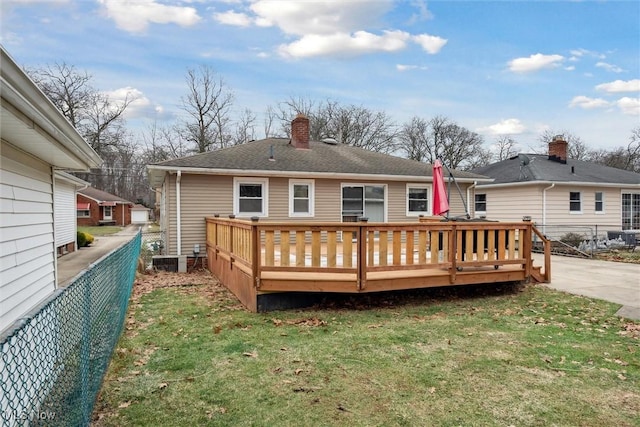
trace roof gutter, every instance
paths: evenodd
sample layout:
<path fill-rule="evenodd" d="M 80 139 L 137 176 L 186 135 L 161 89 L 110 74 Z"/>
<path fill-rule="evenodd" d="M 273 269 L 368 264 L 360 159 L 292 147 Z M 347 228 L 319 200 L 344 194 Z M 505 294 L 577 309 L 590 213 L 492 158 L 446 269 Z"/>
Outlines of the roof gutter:
<path fill-rule="evenodd" d="M 102 160 L 99 156 L 64 116 L 60 113 L 52 102 L 37 86 L 32 80 L 28 78 L 6 51 L 2 47 L 1 52 L 1 86 L 2 98 L 7 101 L 15 108 L 22 113 L 36 126 L 55 140 L 69 155 L 74 157 L 83 165 L 85 170 L 98 167 L 102 164 Z"/>
<path fill-rule="evenodd" d="M 526 186 L 537 185 L 550 185 L 554 184 L 561 185 L 585 187 L 591 187 L 595 186 L 600 187 L 621 188 L 632 188 L 636 187 L 640 188 L 640 183 L 635 184 L 633 183 L 612 183 L 590 182 L 564 181 L 528 181 L 524 182 L 512 182 L 508 183 L 486 184 L 479 183 L 478 185 L 481 189 L 504 188 L 509 188 Z"/>

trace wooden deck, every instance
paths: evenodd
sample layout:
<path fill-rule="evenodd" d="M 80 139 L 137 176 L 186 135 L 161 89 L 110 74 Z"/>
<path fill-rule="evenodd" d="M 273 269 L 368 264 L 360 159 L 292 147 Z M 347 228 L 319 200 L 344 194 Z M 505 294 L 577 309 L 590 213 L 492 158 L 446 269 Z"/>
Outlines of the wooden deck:
<path fill-rule="evenodd" d="M 206 219 L 208 268 L 252 311 L 257 311 L 259 295 L 276 292 L 325 292 L 358 293 L 457 285 L 529 281 L 550 282 L 550 256 L 548 242 L 530 222 L 474 222 L 354 223 L 295 223 L 248 221 L 213 217 Z M 532 245 L 533 239 L 543 242 L 545 247 L 545 266 L 533 266 Z"/>

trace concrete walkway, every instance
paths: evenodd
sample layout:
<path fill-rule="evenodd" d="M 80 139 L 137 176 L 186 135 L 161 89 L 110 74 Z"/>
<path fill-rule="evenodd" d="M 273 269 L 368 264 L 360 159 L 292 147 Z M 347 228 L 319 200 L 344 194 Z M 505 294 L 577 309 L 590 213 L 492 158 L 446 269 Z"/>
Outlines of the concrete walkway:
<path fill-rule="evenodd" d="M 139 225 L 130 225 L 117 233 L 106 236 L 95 236 L 95 239 L 91 246 L 82 248 L 76 251 L 63 256 L 57 259 L 58 271 L 58 287 L 66 287 L 74 278 L 93 263 L 128 242 L 135 237 L 140 227 Z"/>
<path fill-rule="evenodd" d="M 552 256 L 551 263 L 551 283 L 546 286 L 570 293 L 608 301 L 622 305 L 617 315 L 631 319 L 640 320 L 640 265 L 635 264 L 605 261 L 558 256 Z M 534 254 L 534 265 L 544 265 L 544 259 L 541 254 Z"/>

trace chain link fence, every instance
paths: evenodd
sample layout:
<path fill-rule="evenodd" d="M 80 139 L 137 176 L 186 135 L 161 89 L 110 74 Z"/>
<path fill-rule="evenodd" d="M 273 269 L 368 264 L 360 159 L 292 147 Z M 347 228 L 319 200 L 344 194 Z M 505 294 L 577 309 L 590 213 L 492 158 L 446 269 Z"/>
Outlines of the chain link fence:
<path fill-rule="evenodd" d="M 3 427 L 24 426 L 89 426 L 94 404 L 114 348 L 121 334 L 134 279 L 141 246 L 141 233 L 132 240 L 90 266 L 85 272 L 66 288 L 56 290 L 48 299 L 15 324 L 13 328 L 0 337 L 0 406 Z"/>
<path fill-rule="evenodd" d="M 535 226 L 548 238 L 552 241 L 552 253 L 562 255 L 568 255 L 588 257 L 593 257 L 596 253 L 624 249 L 632 249 L 636 243 L 636 234 L 622 231 L 616 225 L 575 225 L 549 224 Z"/>
<path fill-rule="evenodd" d="M 140 256 L 144 264 L 145 269 L 151 269 L 154 255 L 164 255 L 164 231 L 150 231 L 144 232 L 143 230 L 142 237 L 142 243 Z"/>

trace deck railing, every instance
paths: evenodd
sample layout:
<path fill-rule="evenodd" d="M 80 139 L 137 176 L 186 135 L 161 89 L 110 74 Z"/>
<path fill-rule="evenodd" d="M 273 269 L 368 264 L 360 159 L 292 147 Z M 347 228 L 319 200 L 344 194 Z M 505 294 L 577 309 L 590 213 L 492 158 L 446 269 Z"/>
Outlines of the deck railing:
<path fill-rule="evenodd" d="M 477 222 L 353 223 L 332 222 L 328 223 L 292 223 L 215 218 L 207 218 L 207 252 L 210 268 L 234 293 L 243 292 L 251 299 L 256 293 L 276 291 L 361 292 L 479 283 L 526 280 L 549 281 L 550 264 L 549 255 L 545 254 L 545 268 L 532 266 L 532 240 L 534 233 L 542 240 L 546 240 L 535 228 L 531 222 Z M 225 278 L 236 282 L 241 281 L 245 285 L 226 283 Z M 253 291 L 239 289 L 252 285 Z M 240 270 L 246 278 L 231 271 Z"/>

